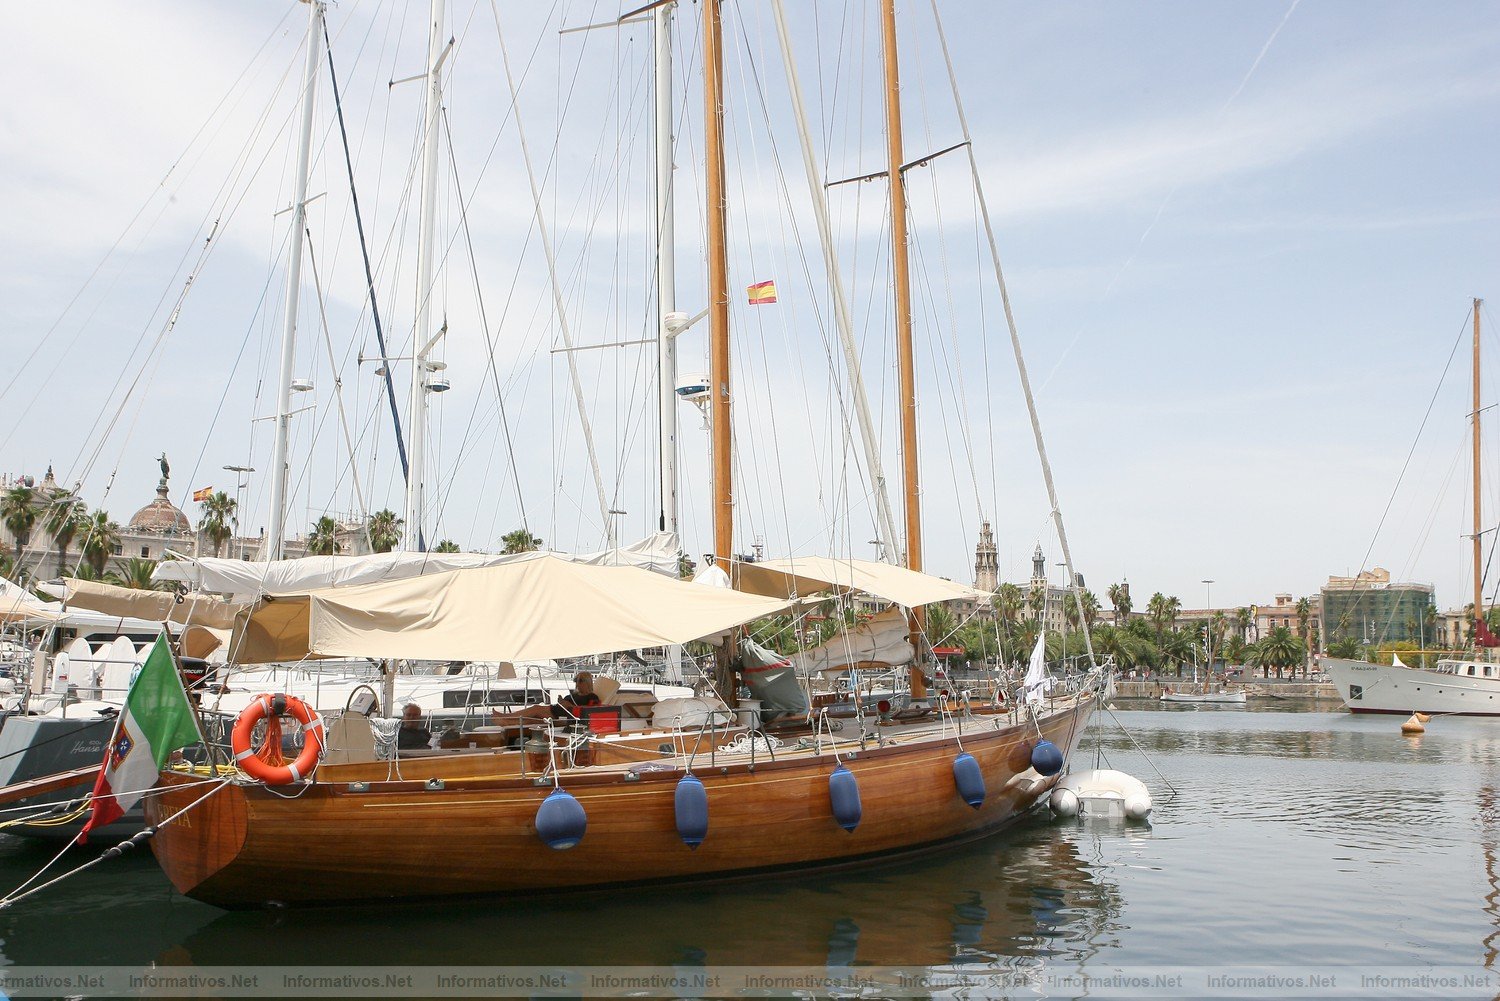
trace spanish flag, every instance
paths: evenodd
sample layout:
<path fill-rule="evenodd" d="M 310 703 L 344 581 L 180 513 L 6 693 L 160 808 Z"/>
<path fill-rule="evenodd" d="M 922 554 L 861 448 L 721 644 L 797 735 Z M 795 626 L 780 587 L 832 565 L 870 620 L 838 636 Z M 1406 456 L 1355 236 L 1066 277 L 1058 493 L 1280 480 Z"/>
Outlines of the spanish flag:
<path fill-rule="evenodd" d="M 193 501 L 201 503 L 209 499 L 213 491 L 213 486 L 197 489 L 193 494 Z"/>
<path fill-rule="evenodd" d="M 747 289 L 748 303 L 752 305 L 773 304 L 777 302 L 777 292 L 774 280 L 769 280 L 750 285 Z"/>

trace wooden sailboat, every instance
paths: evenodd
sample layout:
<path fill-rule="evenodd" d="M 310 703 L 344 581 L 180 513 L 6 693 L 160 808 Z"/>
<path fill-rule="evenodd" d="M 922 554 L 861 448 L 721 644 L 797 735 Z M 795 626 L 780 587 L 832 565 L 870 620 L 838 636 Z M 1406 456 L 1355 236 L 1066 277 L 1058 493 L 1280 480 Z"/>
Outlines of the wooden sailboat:
<path fill-rule="evenodd" d="M 989 835 L 1013 823 L 1045 798 L 1080 739 L 1100 696 L 1102 676 L 1096 671 L 1084 684 L 1029 705 L 972 709 L 939 704 L 930 721 L 905 725 L 874 720 L 854 738 L 822 729 L 790 746 L 756 738 L 727 745 L 709 723 L 695 732 L 663 733 L 653 761 L 605 755 L 568 759 L 546 744 L 547 768 L 539 773 L 521 750 L 452 753 L 413 760 L 324 763 L 292 793 L 238 776 L 215 786 L 188 770 L 166 770 L 147 807 L 156 857 L 177 890 L 223 908 L 474 894 L 533 893 L 744 878 L 772 871 L 851 866 L 899 859 Z M 727 567 L 733 552 L 730 432 L 729 329 L 722 139 L 720 0 L 705 0 L 702 17 L 708 178 L 714 551 Z M 920 565 L 920 521 L 915 494 L 915 455 L 909 444 L 908 519 L 908 564 Z M 899 142 L 892 145 L 892 180 L 899 176 Z M 727 669 L 732 641 L 723 642 L 720 663 Z M 291 633 L 308 628 L 301 619 L 283 627 Z M 604 574 L 629 568 L 592 568 Z"/>

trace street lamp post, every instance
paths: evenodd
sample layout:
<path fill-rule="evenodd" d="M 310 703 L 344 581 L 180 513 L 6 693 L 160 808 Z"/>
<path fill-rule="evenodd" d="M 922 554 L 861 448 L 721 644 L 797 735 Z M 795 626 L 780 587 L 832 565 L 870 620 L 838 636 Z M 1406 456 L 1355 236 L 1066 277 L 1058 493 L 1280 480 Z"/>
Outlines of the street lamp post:
<path fill-rule="evenodd" d="M 245 476 L 256 471 L 254 467 L 238 465 L 224 465 L 223 470 L 236 473 L 235 511 L 233 521 L 234 534 L 231 542 L 238 542 L 238 526 L 241 509 L 241 498 L 242 492 L 248 485 Z M 241 551 L 241 558 L 245 555 Z"/>

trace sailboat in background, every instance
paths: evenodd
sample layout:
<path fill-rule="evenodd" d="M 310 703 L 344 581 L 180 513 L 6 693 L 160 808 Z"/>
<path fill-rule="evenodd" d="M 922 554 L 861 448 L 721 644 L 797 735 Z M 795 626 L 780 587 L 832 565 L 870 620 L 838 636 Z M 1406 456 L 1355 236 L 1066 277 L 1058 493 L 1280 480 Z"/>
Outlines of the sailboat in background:
<path fill-rule="evenodd" d="M 1408 714 L 1414 712 L 1477 716 L 1500 716 L 1500 668 L 1491 655 L 1500 642 L 1485 623 L 1483 589 L 1481 462 L 1481 385 L 1480 370 L 1482 298 L 1473 299 L 1471 440 L 1472 444 L 1472 559 L 1475 656 L 1471 659 L 1441 659 L 1429 670 L 1396 664 L 1384 665 L 1324 656 L 1320 661 L 1350 713 Z"/>
<path fill-rule="evenodd" d="M 712 714 L 695 726 L 659 726 L 632 741 L 592 713 L 580 729 L 540 727 L 524 749 L 445 753 L 401 765 L 370 755 L 323 763 L 292 797 L 241 774 L 220 781 L 183 768 L 167 768 L 147 806 L 156 856 L 177 890 L 222 907 L 618 887 L 646 883 L 672 885 L 783 870 L 891 861 L 993 834 L 1043 802 L 1077 746 L 1104 687 L 1106 673 L 1098 669 L 1019 704 L 934 701 L 932 714 L 914 723 L 866 717 L 857 734 L 840 734 L 820 716 L 810 738 L 779 746 L 766 736 L 720 725 Z M 542 558 L 256 602 L 236 628 L 236 641 L 255 638 L 284 656 L 413 656 L 459 659 L 599 653 L 697 637 L 716 641 L 721 693 L 732 694 L 735 632 L 740 624 L 790 607 L 787 600 L 651 577 L 629 567 L 585 567 Z M 723 132 L 721 0 L 702 3 L 713 460 L 714 556 L 731 568 L 734 550 L 728 289 Z M 882 578 L 904 584 L 940 583 L 910 567 L 884 567 Z M 763 567 L 787 588 L 805 594 L 805 575 Z M 915 417 L 911 386 L 904 384 L 903 413 Z M 919 551 L 919 530 L 908 537 L 908 563 Z M 849 585 L 827 580 L 814 582 L 841 594 Z M 643 638 L 642 621 L 666 623 Z M 912 696 L 919 697 L 920 673 L 914 665 Z M 920 524 L 914 497 L 907 524 Z"/>

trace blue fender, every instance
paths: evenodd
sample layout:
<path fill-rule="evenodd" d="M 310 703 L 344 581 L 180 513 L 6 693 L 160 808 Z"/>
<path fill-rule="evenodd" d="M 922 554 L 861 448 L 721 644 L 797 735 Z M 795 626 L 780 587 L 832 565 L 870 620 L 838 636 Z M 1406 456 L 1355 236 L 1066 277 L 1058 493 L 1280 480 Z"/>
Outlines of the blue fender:
<path fill-rule="evenodd" d="M 586 831 L 587 820 L 584 808 L 572 795 L 559 788 L 555 790 L 544 799 L 538 809 L 535 820 L 535 826 L 538 836 L 550 847 L 556 850 L 565 850 L 573 847 L 581 841 Z"/>
<path fill-rule="evenodd" d="M 1056 775 L 1061 771 L 1064 761 L 1062 752 L 1052 742 L 1045 740 L 1040 740 L 1034 747 L 1031 754 L 1032 767 L 1042 776 L 1049 777 Z"/>
<path fill-rule="evenodd" d="M 705 840 L 709 827 L 708 801 L 704 784 L 694 775 L 688 772 L 677 784 L 675 792 L 675 815 L 677 831 L 683 842 L 693 850 Z"/>
<path fill-rule="evenodd" d="M 843 829 L 852 833 L 862 820 L 862 809 L 856 776 L 846 767 L 841 764 L 830 774 L 829 783 L 832 810 L 834 818 Z"/>
<path fill-rule="evenodd" d="M 969 806 L 978 809 L 984 802 L 986 795 L 986 785 L 977 760 L 970 753 L 964 752 L 955 758 L 953 764 L 954 781 L 959 795 Z"/>

